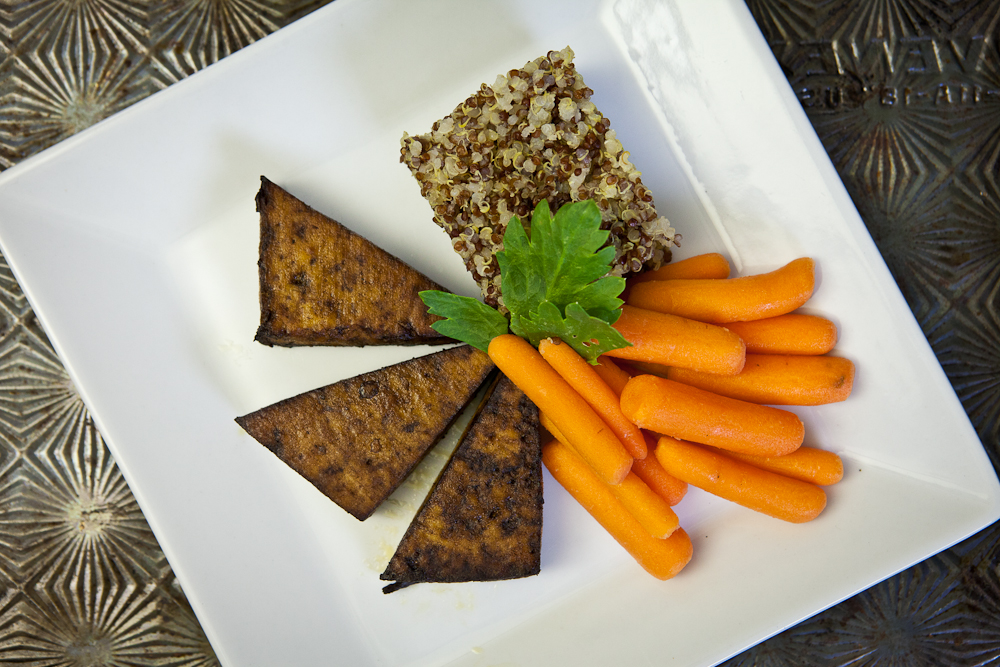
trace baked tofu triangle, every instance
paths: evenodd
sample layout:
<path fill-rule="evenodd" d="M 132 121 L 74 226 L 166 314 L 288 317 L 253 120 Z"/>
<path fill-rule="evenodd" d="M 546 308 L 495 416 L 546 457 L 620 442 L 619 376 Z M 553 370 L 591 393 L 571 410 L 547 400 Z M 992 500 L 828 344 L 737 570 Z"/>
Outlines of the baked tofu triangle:
<path fill-rule="evenodd" d="M 525 577 L 539 573 L 542 524 L 542 479 L 538 411 L 534 404 L 502 374 L 491 395 L 475 419 L 404 535 L 381 579 L 396 582 L 383 587 L 385 594 L 419 582 L 489 581 Z"/>
<path fill-rule="evenodd" d="M 421 290 L 444 290 L 441 286 L 387 252 L 330 218 L 318 212 L 262 176 L 255 204 L 260 215 L 259 274 L 260 323 L 254 340 L 269 346 L 335 345 L 340 346 L 431 344 L 454 342 L 431 329 L 431 323 L 441 318 L 430 315 L 418 295 Z"/>
<path fill-rule="evenodd" d="M 359 521 L 367 518 L 392 493 L 427 452 L 436 443 L 495 367 L 485 353 L 464 344 L 348 379 L 292 397 L 236 419 L 249 434 Z"/>

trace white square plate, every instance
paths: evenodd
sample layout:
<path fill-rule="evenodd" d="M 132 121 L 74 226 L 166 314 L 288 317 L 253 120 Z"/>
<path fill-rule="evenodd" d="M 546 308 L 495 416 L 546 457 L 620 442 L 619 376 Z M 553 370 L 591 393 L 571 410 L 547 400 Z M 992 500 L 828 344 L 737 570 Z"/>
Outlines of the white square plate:
<path fill-rule="evenodd" d="M 745 6 L 740 2 L 647 1 L 535 3 L 339 1 L 0 175 L 0 236 L 5 254 L 96 420 L 224 665 L 410 664 L 709 664 L 723 659 L 976 532 L 1000 517 L 998 482 L 978 439 Z M 414 348 L 271 349 L 252 343 L 257 317 L 255 194 L 261 173 L 452 289 L 474 295 L 473 284 L 397 156 L 401 134 L 424 132 L 483 82 L 567 43 L 575 49 L 577 66 L 655 195 L 658 207 L 685 236 L 680 256 L 723 250 L 745 274 L 770 270 L 799 255 L 817 258 L 821 280 L 809 310 L 835 318 L 843 335 L 836 351 L 858 364 L 855 393 L 846 403 L 801 410 L 810 443 L 842 453 L 848 469 L 821 518 L 807 525 L 787 525 L 693 491 L 677 509 L 695 544 L 695 559 L 680 576 L 665 583 L 650 578 L 547 477 L 542 573 L 536 578 L 493 584 L 421 585 L 383 596 L 378 577 L 434 472 L 426 468 L 367 523 L 357 523 L 243 434 L 232 418 L 279 399 L 428 351 Z"/>

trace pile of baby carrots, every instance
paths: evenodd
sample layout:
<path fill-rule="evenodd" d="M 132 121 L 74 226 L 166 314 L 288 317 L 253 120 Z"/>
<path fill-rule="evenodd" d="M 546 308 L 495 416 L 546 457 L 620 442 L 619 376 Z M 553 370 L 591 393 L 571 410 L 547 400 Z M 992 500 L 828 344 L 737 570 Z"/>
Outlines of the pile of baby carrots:
<path fill-rule="evenodd" d="M 549 434 L 542 449 L 543 462 L 554 478 L 655 578 L 670 579 L 690 561 L 694 547 L 673 509 L 691 485 L 769 516 L 797 523 L 814 519 L 827 506 L 823 487 L 840 481 L 844 466 L 835 453 L 803 445 L 805 427 L 798 416 L 778 405 L 817 405 L 846 400 L 853 386 L 854 366 L 848 359 L 829 355 L 837 340 L 837 328 L 829 319 L 795 312 L 813 295 L 816 268 L 811 258 L 799 258 L 770 273 L 731 278 L 729 262 L 720 254 L 710 252 L 629 278 L 622 314 L 614 326 L 632 345 L 605 353 L 594 366 L 557 338 L 543 340 L 537 350 L 524 339 L 508 334 L 493 339 L 487 351 L 498 367 L 539 407 L 542 424 Z"/>

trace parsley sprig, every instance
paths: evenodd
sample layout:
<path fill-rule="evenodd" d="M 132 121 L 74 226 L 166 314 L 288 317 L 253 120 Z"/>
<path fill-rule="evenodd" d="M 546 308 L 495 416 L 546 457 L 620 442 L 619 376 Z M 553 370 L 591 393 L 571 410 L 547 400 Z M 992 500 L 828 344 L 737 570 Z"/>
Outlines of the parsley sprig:
<path fill-rule="evenodd" d="M 536 346 L 546 337 L 559 337 L 592 364 L 603 352 L 631 345 L 611 326 L 619 317 L 622 300 L 617 297 L 625 288 L 625 279 L 608 275 L 616 250 L 606 244 L 610 232 L 600 229 L 602 215 L 593 201 L 564 204 L 553 217 L 545 199 L 534 208 L 529 231 L 516 215 L 508 223 L 504 237 L 504 250 L 497 253 L 504 304 L 510 313 L 510 318 L 479 300 L 438 291 L 424 291 L 419 294 L 432 314 L 445 317 L 431 325 L 440 333 L 486 351 L 491 338 L 511 331 Z"/>

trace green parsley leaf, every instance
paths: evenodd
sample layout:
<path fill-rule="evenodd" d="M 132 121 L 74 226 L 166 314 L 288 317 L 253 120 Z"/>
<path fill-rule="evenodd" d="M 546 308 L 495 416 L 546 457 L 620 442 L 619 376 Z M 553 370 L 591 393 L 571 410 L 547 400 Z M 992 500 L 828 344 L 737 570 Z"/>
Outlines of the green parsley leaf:
<path fill-rule="evenodd" d="M 605 246 L 610 232 L 601 229 L 601 213 L 593 201 L 564 204 L 554 217 L 544 199 L 534 209 L 529 230 L 516 215 L 508 223 L 504 236 L 504 250 L 496 254 L 500 270 L 503 301 L 510 314 L 510 331 L 537 346 L 543 338 L 559 337 L 593 365 L 601 353 L 631 345 L 612 326 L 621 314 L 622 300 L 617 297 L 625 288 L 625 279 L 607 275 L 615 254 L 614 247 Z M 447 318 L 431 324 L 436 331 L 486 351 L 492 338 L 508 332 L 508 320 L 502 313 L 475 299 L 438 291 L 424 291 L 419 293 L 431 314 Z"/>
<path fill-rule="evenodd" d="M 594 305 L 586 309 L 591 315 L 603 320 L 609 324 L 614 324 L 621 315 L 622 300 L 617 298 L 625 288 L 626 282 L 624 278 L 620 277 L 607 276 L 582 288 L 578 293 L 579 303 L 590 303 Z"/>
<path fill-rule="evenodd" d="M 590 314 L 612 324 L 616 320 L 623 302 L 617 298 L 626 285 L 623 278 L 606 276 L 616 251 L 612 246 L 601 247 L 608 241 L 609 232 L 601 229 L 601 213 L 593 201 L 566 203 L 552 216 L 547 202 L 543 200 L 534 209 L 530 227 L 530 240 L 519 218 L 511 217 L 504 236 L 504 250 L 496 254 L 501 274 L 504 304 L 511 313 L 525 314 L 535 312 L 543 301 L 548 301 L 564 313 L 569 303 L 577 303 Z"/>
<path fill-rule="evenodd" d="M 590 363 L 595 364 L 598 356 L 610 350 L 631 346 L 621 334 L 605 321 L 591 315 L 576 302 L 566 305 L 564 317 L 556 305 L 548 301 L 543 301 L 536 311 L 524 316 L 511 314 L 511 332 L 524 338 L 536 347 L 544 338 L 557 337 L 569 345 Z"/>
<path fill-rule="evenodd" d="M 436 290 L 419 291 L 419 296 L 428 307 L 430 314 L 442 316 L 446 319 L 436 321 L 430 325 L 441 334 L 467 343 L 485 352 L 492 338 L 508 333 L 508 322 L 506 317 L 497 310 L 476 299 Z"/>

